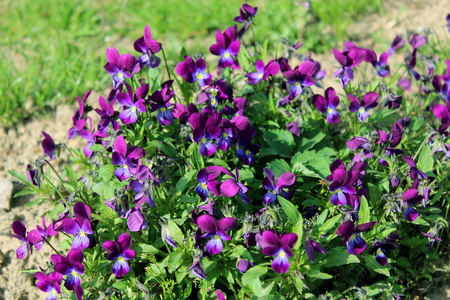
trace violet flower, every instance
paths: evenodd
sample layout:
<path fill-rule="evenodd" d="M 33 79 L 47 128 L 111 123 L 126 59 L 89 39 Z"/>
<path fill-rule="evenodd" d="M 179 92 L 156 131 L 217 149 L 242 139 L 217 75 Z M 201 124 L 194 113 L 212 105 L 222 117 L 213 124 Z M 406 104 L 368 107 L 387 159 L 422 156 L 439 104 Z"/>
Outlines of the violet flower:
<path fill-rule="evenodd" d="M 197 81 L 201 87 L 211 84 L 212 75 L 205 72 L 206 68 L 206 64 L 204 59 L 200 58 L 195 62 L 190 56 L 186 55 L 183 62 L 179 62 L 176 67 L 175 70 L 178 75 L 184 77 L 185 82 L 189 83 L 193 83 Z"/>
<path fill-rule="evenodd" d="M 385 253 L 387 251 L 391 251 L 397 248 L 396 244 L 391 242 L 383 243 L 379 241 L 377 241 L 370 250 L 369 253 L 371 254 L 376 253 L 376 260 L 380 265 L 385 266 L 386 266 L 388 261 L 386 256 Z"/>
<path fill-rule="evenodd" d="M 301 133 L 301 127 L 299 127 L 299 122 L 297 121 L 295 122 L 293 122 L 286 125 L 286 130 L 287 130 L 293 134 L 299 137 L 300 137 Z"/>
<path fill-rule="evenodd" d="M 45 299 L 48 300 L 57 300 L 57 296 L 61 293 L 60 285 L 61 285 L 63 279 L 61 274 L 57 272 L 53 272 L 48 275 L 42 272 L 37 272 L 35 275 L 38 280 L 36 284 L 39 289 L 44 292 L 49 293 Z"/>
<path fill-rule="evenodd" d="M 343 88 L 345 88 L 351 79 L 353 79 L 353 70 L 352 68 L 357 66 L 363 61 L 366 54 L 366 51 L 362 49 L 357 47 L 351 42 L 346 42 L 345 47 L 341 53 L 337 49 L 333 49 L 333 53 L 335 58 L 341 66 L 333 75 L 335 77 L 339 79 Z"/>
<path fill-rule="evenodd" d="M 429 241 L 428 249 L 430 252 L 433 246 L 436 241 L 442 241 L 442 239 L 438 237 L 438 235 L 437 228 L 435 227 L 432 229 L 427 233 L 422 232 L 423 235 L 427 236 Z"/>
<path fill-rule="evenodd" d="M 157 111 L 157 118 L 159 123 L 163 126 L 168 126 L 172 124 L 174 120 L 174 116 L 172 112 L 168 108 L 173 105 L 170 101 L 174 95 L 174 90 L 169 90 L 174 80 L 169 80 L 164 82 L 161 86 L 161 91 L 157 90 L 152 95 L 147 98 L 152 101 L 150 105 L 151 105 L 151 112 Z"/>
<path fill-rule="evenodd" d="M 34 245 L 35 249 L 39 251 L 43 246 L 45 243 L 44 239 L 46 240 L 50 236 L 49 231 L 49 229 L 46 224 L 45 220 L 45 216 L 43 216 L 42 219 L 43 227 L 42 227 L 38 225 L 37 224 L 36 229 L 32 230 L 28 233 L 28 239 L 32 245 Z"/>
<path fill-rule="evenodd" d="M 339 104 L 339 99 L 335 91 L 332 87 L 328 87 L 325 92 L 325 98 L 321 95 L 317 94 L 312 97 L 312 104 L 321 112 L 327 114 L 327 119 L 328 123 L 335 124 L 340 121 L 340 114 L 336 109 Z"/>
<path fill-rule="evenodd" d="M 334 205 L 346 205 L 348 201 L 347 197 L 351 194 L 355 194 L 356 190 L 353 185 L 358 179 L 360 175 L 360 172 L 355 170 L 347 172 L 346 170 L 341 168 L 337 168 L 332 174 L 332 179 L 333 181 L 330 186 L 330 191 L 335 192 L 331 197 L 330 201 Z"/>
<path fill-rule="evenodd" d="M 121 166 L 114 172 L 115 177 L 122 181 L 131 177 L 131 174 L 135 173 L 137 166 L 140 165 L 140 158 L 145 156 L 144 150 L 140 147 L 136 146 L 132 146 L 128 148 L 123 136 L 118 136 L 114 143 L 114 151 L 115 151 L 112 155 L 112 163 L 117 166 Z"/>
<path fill-rule="evenodd" d="M 53 140 L 50 135 L 49 136 L 46 132 L 42 131 L 42 135 L 44 136 L 44 139 L 41 144 L 42 144 L 43 151 L 45 155 L 49 156 L 49 160 L 51 161 L 52 160 L 56 157 L 56 150 L 57 148 Z"/>
<path fill-rule="evenodd" d="M 241 259 L 240 259 L 238 263 L 237 268 L 240 272 L 245 273 L 251 268 L 255 266 L 253 262 L 247 260 Z"/>
<path fill-rule="evenodd" d="M 404 216 L 406 220 L 411 222 L 417 219 L 418 215 L 419 215 L 417 211 L 412 205 L 419 204 L 417 203 L 421 203 L 425 196 L 419 195 L 419 191 L 415 188 L 411 188 L 404 192 L 402 203 L 403 208 Z"/>
<path fill-rule="evenodd" d="M 303 87 L 308 87 L 314 85 L 315 82 L 313 76 L 317 70 L 317 66 L 314 62 L 306 61 L 302 63 L 296 69 L 283 72 L 283 76 L 288 80 L 287 84 L 291 84 L 289 91 L 289 97 L 293 99 L 301 95 L 303 91 Z"/>
<path fill-rule="evenodd" d="M 389 75 L 390 71 L 390 67 L 387 65 L 387 61 L 389 56 L 387 52 L 382 53 L 380 56 L 380 60 L 378 62 L 377 60 L 377 56 L 375 52 L 373 50 L 367 49 L 366 52 L 365 61 L 371 63 L 375 69 L 377 73 L 377 75 L 381 77 L 385 77 Z"/>
<path fill-rule="evenodd" d="M 16 253 L 17 258 L 20 260 L 24 258 L 30 251 L 30 243 L 27 237 L 27 232 L 26 227 L 22 221 L 18 220 L 12 223 L 12 229 L 14 233 L 15 234 L 11 234 L 11 237 L 15 238 L 22 242 L 23 244 L 17 248 Z"/>
<path fill-rule="evenodd" d="M 80 286 L 81 282 L 81 279 L 79 275 L 84 274 L 85 269 L 82 263 L 84 259 L 84 255 L 81 249 L 71 249 L 66 257 L 61 255 L 55 254 L 51 255 L 51 261 L 55 264 L 54 268 L 56 272 L 60 273 L 62 275 L 69 275 L 65 280 L 64 286 L 69 290 L 74 290 L 76 286 Z"/>
<path fill-rule="evenodd" d="M 361 101 L 355 96 L 351 94 L 347 94 L 347 95 L 350 100 L 350 104 L 349 108 L 350 112 L 358 112 L 358 118 L 362 124 L 369 116 L 369 113 L 365 110 L 374 108 L 378 105 L 377 100 L 379 96 L 379 94 L 375 92 L 368 92 L 362 97 Z"/>
<path fill-rule="evenodd" d="M 203 270 L 199 261 L 194 261 L 194 262 L 189 269 L 189 271 L 196 276 L 201 279 L 207 279 L 207 277 Z"/>
<path fill-rule="evenodd" d="M 107 260 L 115 261 L 112 270 L 114 274 L 118 277 L 122 277 L 126 275 L 130 271 L 130 267 L 126 261 L 134 259 L 135 255 L 134 251 L 130 249 L 132 244 L 132 240 L 131 236 L 127 233 L 122 233 L 119 237 L 117 242 L 111 240 L 105 241 L 102 245 L 106 252 L 108 252 Z"/>
<path fill-rule="evenodd" d="M 355 228 L 355 224 L 350 220 L 343 223 L 338 229 L 336 233 L 339 236 L 344 238 L 344 242 L 342 242 L 347 244 L 348 253 L 355 255 L 362 253 L 365 249 L 367 245 L 365 241 L 360 235 L 360 233 L 371 230 L 376 222 L 371 222 L 360 224 Z"/>
<path fill-rule="evenodd" d="M 296 175 L 290 172 L 284 172 L 277 180 L 274 175 L 274 174 L 270 169 L 264 168 L 263 170 L 267 176 L 263 180 L 263 187 L 269 191 L 264 196 L 263 194 L 263 199 L 266 205 L 277 200 L 277 196 L 281 196 L 285 198 L 290 198 L 288 193 L 283 191 L 283 189 L 291 187 L 295 184 Z"/>
<path fill-rule="evenodd" d="M 194 113 L 190 116 L 188 120 L 191 125 L 193 129 L 193 137 L 195 142 L 199 144 L 199 148 L 201 156 L 211 156 L 216 152 L 216 147 L 212 141 L 217 138 L 218 138 L 221 133 L 221 129 L 217 126 L 220 124 L 222 117 L 219 113 L 214 113 L 206 119 L 206 114 L 200 112 L 198 113 Z"/>
<path fill-rule="evenodd" d="M 253 7 L 248 4 L 243 4 L 239 12 L 239 16 L 235 17 L 233 20 L 238 23 L 244 23 L 243 26 L 247 25 L 246 24 L 246 22 L 250 22 L 255 16 L 257 12 L 258 8 L 259 7 Z"/>
<path fill-rule="evenodd" d="M 237 226 L 236 219 L 234 218 L 223 218 L 217 221 L 212 216 L 208 215 L 203 215 L 197 218 L 197 224 L 205 233 L 200 237 L 205 238 L 211 238 L 206 245 L 206 249 L 211 255 L 215 255 L 221 252 L 223 248 L 222 239 L 227 241 L 232 238 L 226 232 Z"/>
<path fill-rule="evenodd" d="M 126 212 L 124 217 L 127 218 L 127 225 L 130 231 L 132 232 L 136 232 L 144 229 L 147 227 L 147 223 L 145 219 L 145 217 L 141 210 L 134 207 L 131 208 L 131 209 Z"/>
<path fill-rule="evenodd" d="M 414 159 L 413 155 L 410 157 L 406 156 L 402 156 L 402 157 L 409 166 L 410 168 L 410 176 L 413 181 L 413 185 L 412 186 L 413 188 L 417 188 L 419 184 L 419 177 L 423 179 L 427 179 L 427 175 L 422 171 L 418 169 L 414 161 Z"/>
<path fill-rule="evenodd" d="M 220 79 L 215 81 L 206 89 L 199 94 L 198 98 L 197 105 L 207 102 L 215 109 L 217 108 L 219 103 L 222 103 L 228 100 L 229 96 L 228 94 L 230 90 L 225 80 Z"/>
<path fill-rule="evenodd" d="M 153 199 L 153 183 L 159 184 L 160 181 L 152 174 L 149 168 L 145 165 L 139 165 L 136 170 L 136 174 L 135 175 L 138 180 L 131 180 L 129 186 L 136 193 L 135 200 L 131 203 L 137 203 L 136 208 L 140 211 L 142 204 L 147 202 L 151 208 L 155 206 Z"/>
<path fill-rule="evenodd" d="M 307 239 L 306 240 L 306 253 L 307 251 L 308 259 L 312 262 L 310 263 L 314 263 L 314 255 L 315 251 L 325 254 L 328 252 L 318 243 L 309 238 Z"/>
<path fill-rule="evenodd" d="M 26 175 L 28 180 L 39 189 L 40 189 L 40 181 L 39 170 L 32 167 L 31 165 L 27 164 Z"/>
<path fill-rule="evenodd" d="M 136 40 L 133 45 L 135 50 L 140 53 L 144 53 L 138 59 L 140 67 L 146 65 L 150 68 L 156 68 L 160 65 L 161 59 L 154 54 L 161 50 L 160 44 L 156 41 L 151 38 L 151 33 L 147 24 L 144 30 L 144 35 Z"/>
<path fill-rule="evenodd" d="M 114 105 L 115 101 L 111 101 L 111 103 L 107 104 L 104 98 L 100 96 L 99 99 L 99 104 L 101 109 L 97 108 L 95 110 L 100 117 L 101 118 L 98 125 L 100 132 L 105 133 L 108 129 L 110 124 L 114 131 L 116 131 L 120 129 L 119 125 L 114 118 Z"/>
<path fill-rule="evenodd" d="M 236 166 L 235 171 L 236 175 L 233 175 L 230 171 L 225 168 L 222 167 L 222 172 L 232 177 L 225 180 L 220 186 L 220 188 L 221 194 L 227 197 L 232 197 L 239 193 L 240 196 L 242 201 L 247 204 L 250 204 L 250 198 L 245 194 L 248 190 L 248 188 L 242 184 L 239 180 L 239 172 L 237 167 Z"/>
<path fill-rule="evenodd" d="M 221 167 L 215 166 L 210 166 L 200 170 L 197 175 L 197 179 L 199 183 L 195 190 L 198 195 L 202 201 L 206 201 L 208 195 L 208 191 L 217 196 L 221 196 L 220 190 L 220 186 L 222 182 L 219 180 L 215 180 L 221 173 Z"/>
<path fill-rule="evenodd" d="M 213 55 L 220 56 L 218 64 L 218 68 L 223 68 L 230 67 L 239 68 L 238 62 L 235 59 L 239 52 L 241 44 L 237 39 L 237 31 L 235 27 L 230 27 L 223 33 L 219 30 L 217 30 L 216 35 L 216 44 L 214 44 L 210 47 L 210 51 Z"/>
<path fill-rule="evenodd" d="M 427 41 L 425 37 L 418 34 L 413 34 L 409 42 L 415 51 L 415 49 L 417 49 L 426 43 L 426 41 Z"/>
<path fill-rule="evenodd" d="M 261 146 L 256 144 L 252 144 L 252 140 L 256 133 L 256 129 L 250 126 L 244 130 L 239 133 L 239 137 L 236 146 L 236 154 L 239 160 L 243 163 L 247 165 L 251 165 L 254 161 L 254 156 L 260 152 Z"/>
<path fill-rule="evenodd" d="M 267 79 L 269 75 L 270 76 L 274 76 L 280 71 L 280 67 L 278 63 L 276 63 L 276 60 L 270 60 L 267 65 L 268 66 L 265 66 L 263 61 L 261 60 L 257 60 L 255 64 L 256 70 L 256 71 L 257 72 L 248 74 L 248 83 L 256 85 L 259 81 L 263 81 Z"/>
<path fill-rule="evenodd" d="M 397 50 L 403 47 L 405 43 L 405 40 L 399 36 L 397 35 L 391 43 L 391 45 L 389 49 L 388 48 L 388 52 L 390 56 L 394 54 L 396 50 Z"/>
<path fill-rule="evenodd" d="M 146 108 L 144 104 L 146 99 L 138 99 L 137 101 L 133 101 L 132 89 L 130 94 L 123 92 L 119 92 L 116 96 L 117 101 L 125 107 L 124 111 L 120 113 L 119 117 L 123 124 L 128 125 L 126 124 L 131 124 L 136 122 L 138 118 L 137 111 L 141 113 L 146 113 Z"/>
<path fill-rule="evenodd" d="M 66 233 L 74 235 L 74 239 L 71 246 L 72 249 L 80 249 L 82 250 L 89 247 L 90 241 L 87 235 L 93 233 L 91 227 L 89 219 L 79 218 L 72 219 L 70 218 L 65 218 L 62 223 L 64 230 Z"/>
<path fill-rule="evenodd" d="M 271 231 L 265 231 L 261 234 L 256 234 L 256 240 L 261 247 L 263 255 L 272 256 L 276 256 L 272 262 L 271 266 L 274 271 L 282 274 L 286 273 L 290 266 L 289 257 L 293 256 L 292 248 L 294 247 L 298 240 L 298 235 L 294 233 L 289 233 L 285 234 L 280 237 Z"/>
<path fill-rule="evenodd" d="M 125 81 L 125 78 L 131 78 L 133 74 L 139 71 L 139 65 L 136 60 L 135 57 L 130 54 L 126 54 L 120 55 L 118 51 L 114 48 L 108 48 L 106 51 L 106 56 L 108 61 L 105 65 L 104 68 L 108 73 L 112 75 L 113 87 L 115 89 L 119 89 Z"/>

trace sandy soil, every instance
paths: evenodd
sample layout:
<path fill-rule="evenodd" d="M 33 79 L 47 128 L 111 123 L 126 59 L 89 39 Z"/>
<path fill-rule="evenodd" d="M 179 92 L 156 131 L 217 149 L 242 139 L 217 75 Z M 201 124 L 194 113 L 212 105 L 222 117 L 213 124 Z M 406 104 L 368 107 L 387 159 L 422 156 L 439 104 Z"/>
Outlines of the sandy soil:
<path fill-rule="evenodd" d="M 44 206 L 35 206 L 24 209 L 23 205 L 29 200 L 25 198 L 16 198 L 12 200 L 11 211 L 0 211 L 0 299 L 44 299 L 46 295 L 35 288 L 34 273 L 20 272 L 24 270 L 32 270 L 45 265 L 47 259 L 51 253 L 51 249 L 46 245 L 40 252 L 35 251 L 32 255 L 20 261 L 15 257 L 15 251 L 20 245 L 19 241 L 10 237 L 11 229 L 11 223 L 16 220 L 22 220 L 29 230 L 34 229 L 37 224 L 41 224 L 42 215 L 49 209 Z M 76 108 L 65 105 L 60 105 L 50 118 L 43 120 L 33 120 L 12 129 L 0 129 L 0 158 L 0 178 L 6 178 L 14 182 L 16 191 L 23 187 L 6 171 L 11 169 L 24 174 L 26 165 L 42 155 L 41 144 L 42 139 L 41 130 L 45 131 L 53 137 L 56 143 L 67 142 L 68 146 L 80 149 L 85 144 L 81 139 L 67 140 L 67 132 L 72 125 L 71 117 Z M 433 27 L 441 38 L 448 38 L 444 23 L 446 14 L 450 12 L 448 0 L 428 0 L 392 1 L 386 1 L 387 14 L 383 16 L 369 16 L 351 26 L 348 31 L 354 34 L 356 38 L 354 42 L 361 47 L 369 47 L 372 43 L 372 34 L 381 35 L 383 40 L 390 41 L 398 34 L 405 34 L 406 30 L 416 30 Z M 336 69 L 337 65 L 331 52 L 318 55 L 312 57 L 319 61 L 328 74 L 324 86 L 333 86 L 338 90 L 342 89 L 334 81 L 332 75 Z M 448 287 L 437 291 L 428 299 L 450 299 L 450 291 Z M 88 101 L 90 105 L 97 106 L 99 93 L 92 93 Z M 67 153 L 55 161 L 56 167 L 62 168 L 67 159 Z"/>

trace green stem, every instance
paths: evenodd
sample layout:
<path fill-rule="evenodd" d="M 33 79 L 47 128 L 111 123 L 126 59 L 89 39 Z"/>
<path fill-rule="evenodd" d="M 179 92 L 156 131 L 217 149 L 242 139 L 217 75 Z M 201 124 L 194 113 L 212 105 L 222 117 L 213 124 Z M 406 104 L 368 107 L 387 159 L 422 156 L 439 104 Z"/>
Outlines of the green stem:
<path fill-rule="evenodd" d="M 63 180 L 58 173 L 50 163 L 50 162 L 45 159 L 44 160 L 50 167 L 59 179 L 62 183 L 63 181 Z"/>
<path fill-rule="evenodd" d="M 169 78 L 170 81 L 171 79 L 171 77 L 167 62 L 166 55 L 165 57 L 165 52 L 162 46 L 161 45 L 161 50 L 163 54 L 163 56 L 165 63 L 166 70 Z"/>
<path fill-rule="evenodd" d="M 42 237 L 45 242 L 51 247 L 56 254 L 61 255 L 61 253 L 53 247 L 49 241 L 43 237 Z"/>
<path fill-rule="evenodd" d="M 62 195 L 60 192 L 50 180 L 44 175 L 42 175 L 44 179 L 48 182 L 59 195 L 67 207 L 70 211 L 72 215 L 74 214 L 73 210 L 68 204 L 66 200 Z"/>

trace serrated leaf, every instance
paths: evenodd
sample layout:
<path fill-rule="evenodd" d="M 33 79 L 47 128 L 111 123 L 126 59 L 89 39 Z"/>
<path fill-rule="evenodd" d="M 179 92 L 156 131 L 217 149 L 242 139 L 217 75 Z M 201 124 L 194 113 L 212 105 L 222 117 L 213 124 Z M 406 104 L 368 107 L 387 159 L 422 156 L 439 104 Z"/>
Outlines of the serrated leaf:
<path fill-rule="evenodd" d="M 173 273 L 183 262 L 182 258 L 183 252 L 183 250 L 179 248 L 174 251 L 168 256 L 168 269 L 169 273 Z"/>
<path fill-rule="evenodd" d="M 192 170 L 188 172 L 182 177 L 181 177 L 177 184 L 175 189 L 176 193 L 180 193 L 184 191 L 187 185 L 198 172 L 196 171 L 198 170 Z"/>
<path fill-rule="evenodd" d="M 329 251 L 322 262 L 323 266 L 326 267 L 334 267 L 349 264 L 355 263 L 359 263 L 360 261 L 358 257 L 349 253 L 348 253 L 347 249 L 343 248 L 344 247 L 340 247 Z"/>
<path fill-rule="evenodd" d="M 368 268 L 376 272 L 377 273 L 384 275 L 388 277 L 391 275 L 387 266 L 383 266 L 379 264 L 373 256 L 367 256 L 365 259 L 365 263 Z"/>
<path fill-rule="evenodd" d="M 296 225 L 301 216 L 297 208 L 293 203 L 288 200 L 287 200 L 282 197 L 278 197 L 278 201 L 279 201 L 281 205 L 289 220 L 293 226 Z"/>
<path fill-rule="evenodd" d="M 249 269 L 242 277 L 242 284 L 245 286 L 252 282 L 253 281 L 258 279 L 262 276 L 268 272 L 268 268 L 264 266 L 260 266 L 258 265 L 254 267 Z"/>
<path fill-rule="evenodd" d="M 183 244 L 184 236 L 182 232 L 178 226 L 173 221 L 169 220 L 168 223 L 168 230 L 171 237 L 177 242 L 182 245 Z"/>
<path fill-rule="evenodd" d="M 277 159 L 267 163 L 266 168 L 270 169 L 274 174 L 277 178 L 281 176 L 284 172 L 290 172 L 291 170 L 290 166 L 289 165 L 285 160 L 281 159 Z"/>
<path fill-rule="evenodd" d="M 308 130 L 303 130 L 298 142 L 295 148 L 295 152 L 304 152 L 311 149 L 325 138 L 326 134 L 324 133 L 319 129 L 315 128 L 316 129 Z"/>
<path fill-rule="evenodd" d="M 298 240 L 296 244 L 293 248 L 296 250 L 299 249 L 302 243 L 303 231 L 303 219 L 301 215 L 302 214 L 299 214 L 299 218 L 297 222 L 293 227 L 292 232 L 298 235 Z"/>
<path fill-rule="evenodd" d="M 159 249 L 158 249 L 153 246 L 149 244 L 141 243 L 137 243 L 139 244 L 133 244 L 132 248 L 136 253 L 137 257 L 138 255 L 147 254 L 155 254 L 159 252 Z"/>
<path fill-rule="evenodd" d="M 327 220 L 319 229 L 319 235 L 323 235 L 327 233 L 328 233 L 329 230 L 335 226 L 338 221 L 339 221 L 341 216 L 339 215 L 337 215 L 332 218 Z"/>
<path fill-rule="evenodd" d="M 288 157 L 292 154 L 295 144 L 294 139 L 292 133 L 286 130 L 278 129 L 271 129 L 263 131 L 263 137 L 265 141 L 272 149 L 276 151 L 277 154 L 281 156 Z"/>
<path fill-rule="evenodd" d="M 359 213 L 359 223 L 363 224 L 366 223 L 370 221 L 370 209 L 368 203 L 368 202 L 365 196 L 361 196 L 361 201 Z"/>

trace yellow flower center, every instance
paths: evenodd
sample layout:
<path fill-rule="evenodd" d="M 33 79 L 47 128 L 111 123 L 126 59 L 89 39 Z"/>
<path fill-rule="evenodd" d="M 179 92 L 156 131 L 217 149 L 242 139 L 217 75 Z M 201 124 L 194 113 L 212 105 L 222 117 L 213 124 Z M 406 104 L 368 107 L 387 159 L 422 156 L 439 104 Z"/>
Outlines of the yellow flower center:
<path fill-rule="evenodd" d="M 73 276 L 71 277 L 77 277 L 77 272 L 74 270 L 73 270 L 71 275 Z"/>
<path fill-rule="evenodd" d="M 122 263 L 124 260 L 125 259 L 121 256 L 119 256 L 118 261 L 120 263 Z"/>
<path fill-rule="evenodd" d="M 211 99 L 213 100 L 211 102 L 214 107 L 216 104 L 217 103 L 215 99 Z"/>
<path fill-rule="evenodd" d="M 198 78 L 196 79 L 202 80 L 200 79 L 204 79 L 203 78 L 202 74 L 198 73 L 196 77 Z"/>
<path fill-rule="evenodd" d="M 122 167 L 126 169 L 128 168 L 128 167 L 125 163 Z"/>
<path fill-rule="evenodd" d="M 274 189 L 272 192 L 273 194 L 277 194 L 277 193 Z"/>
<path fill-rule="evenodd" d="M 220 236 L 216 235 L 215 238 L 215 240 L 220 240 Z"/>
<path fill-rule="evenodd" d="M 223 137 L 228 137 L 228 133 L 225 132 L 223 135 Z"/>
<path fill-rule="evenodd" d="M 260 80 L 263 76 L 263 74 L 260 74 L 259 77 Z"/>
<path fill-rule="evenodd" d="M 52 294 L 54 297 L 57 293 L 56 290 L 52 290 Z"/>
<path fill-rule="evenodd" d="M 341 189 L 337 189 L 336 192 L 337 193 L 341 193 Z"/>
<path fill-rule="evenodd" d="M 201 187 L 203 188 L 201 189 L 206 189 L 206 184 L 204 183 L 202 183 Z"/>
<path fill-rule="evenodd" d="M 364 107 L 361 107 L 359 110 L 360 113 L 364 112 Z"/>
<path fill-rule="evenodd" d="M 119 72 L 118 75 L 119 78 L 123 78 L 123 73 Z"/>
<path fill-rule="evenodd" d="M 249 150 L 245 150 L 245 154 L 248 155 L 249 155 L 250 151 L 249 153 Z"/>
<path fill-rule="evenodd" d="M 132 107 L 131 110 L 133 112 L 135 112 L 136 111 L 136 107 Z"/>
<path fill-rule="evenodd" d="M 160 110 L 163 112 L 166 111 L 166 108 L 162 107 Z"/>
<path fill-rule="evenodd" d="M 356 237 L 355 233 L 354 235 L 353 233 L 350 238 L 353 239 L 357 238 Z"/>
<path fill-rule="evenodd" d="M 282 258 L 284 258 L 286 255 L 287 254 L 283 251 L 280 251 L 278 255 Z"/>
<path fill-rule="evenodd" d="M 80 236 L 83 237 L 86 235 L 84 231 L 82 231 L 84 230 L 80 231 Z"/>
<path fill-rule="evenodd" d="M 206 141 L 206 138 L 202 138 L 201 141 L 202 143 L 206 143 L 207 139 Z"/>
<path fill-rule="evenodd" d="M 330 113 L 328 114 L 332 113 L 333 110 L 330 108 L 328 108 L 327 111 L 327 113 Z"/>
<path fill-rule="evenodd" d="M 224 57 L 227 58 L 229 58 L 230 55 L 228 51 L 224 53 Z"/>
<path fill-rule="evenodd" d="M 299 81 L 298 83 L 297 81 L 295 84 L 296 87 L 299 87 L 300 85 Z"/>
<path fill-rule="evenodd" d="M 379 249 L 381 248 L 377 249 L 377 255 L 381 255 L 382 253 L 381 249 Z"/>

